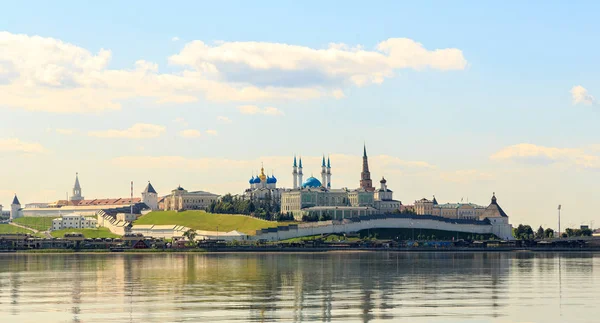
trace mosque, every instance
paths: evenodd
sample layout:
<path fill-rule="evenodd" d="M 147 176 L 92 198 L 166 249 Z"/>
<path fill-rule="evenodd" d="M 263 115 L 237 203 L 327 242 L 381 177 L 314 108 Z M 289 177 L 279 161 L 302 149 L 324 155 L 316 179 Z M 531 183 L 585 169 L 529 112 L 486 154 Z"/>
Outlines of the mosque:
<path fill-rule="evenodd" d="M 320 217 L 326 215 L 334 219 L 339 220 L 350 217 L 355 217 L 386 213 L 390 213 L 401 208 L 401 202 L 393 199 L 393 192 L 387 188 L 387 182 L 383 177 L 380 182 L 381 186 L 378 191 L 373 187 L 368 164 L 368 158 L 365 145 L 363 152 L 363 160 L 359 188 L 355 189 L 342 188 L 338 189 L 332 188 L 331 159 L 323 157 L 321 167 L 321 180 L 312 176 L 303 181 L 303 167 L 301 158 L 297 161 L 295 156 L 292 167 L 293 183 L 292 189 L 284 190 L 281 196 L 281 213 L 290 213 L 299 221 L 304 215 Z"/>

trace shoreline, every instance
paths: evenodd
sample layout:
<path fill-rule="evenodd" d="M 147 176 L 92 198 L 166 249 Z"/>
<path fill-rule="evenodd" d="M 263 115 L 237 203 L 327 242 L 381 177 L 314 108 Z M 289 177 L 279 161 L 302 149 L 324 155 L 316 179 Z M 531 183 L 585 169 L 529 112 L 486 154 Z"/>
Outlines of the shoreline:
<path fill-rule="evenodd" d="M 456 248 L 450 249 L 408 248 L 278 248 L 274 248 L 228 248 L 194 249 L 169 249 L 165 250 L 157 249 L 132 249 L 115 252 L 107 249 L 91 250 L 53 249 L 7 250 L 0 250 L 0 256 L 18 254 L 46 254 L 50 255 L 65 254 L 174 254 L 235 254 L 258 253 L 293 253 L 297 254 L 320 253 L 367 253 L 371 252 L 406 253 L 496 253 L 500 252 L 521 253 L 551 253 L 555 252 L 580 254 L 581 253 L 600 253 L 600 248 Z"/>

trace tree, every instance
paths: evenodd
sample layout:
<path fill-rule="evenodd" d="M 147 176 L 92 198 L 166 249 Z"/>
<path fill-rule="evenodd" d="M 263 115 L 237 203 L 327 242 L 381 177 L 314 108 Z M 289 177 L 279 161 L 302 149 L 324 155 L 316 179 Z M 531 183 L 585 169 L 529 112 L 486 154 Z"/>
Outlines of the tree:
<path fill-rule="evenodd" d="M 535 235 L 535 238 L 538 239 L 543 239 L 545 237 L 544 230 L 542 227 L 543 226 L 540 226 L 537 231 Z"/>
<path fill-rule="evenodd" d="M 567 228 L 566 230 L 565 228 L 565 233 L 566 233 L 568 237 L 572 237 L 577 235 L 576 234 L 575 230 L 571 228 Z"/>
<path fill-rule="evenodd" d="M 184 232 L 183 236 L 189 241 L 189 245 L 192 246 L 197 233 L 196 232 L 196 231 L 192 229 L 189 229 L 185 232 Z"/>
<path fill-rule="evenodd" d="M 544 237 L 547 238 L 553 238 L 554 236 L 554 230 L 550 228 L 546 228 L 544 232 Z"/>
<path fill-rule="evenodd" d="M 513 235 L 516 239 L 523 240 L 528 240 L 533 238 L 534 237 L 534 233 L 531 227 L 532 226 L 520 224 L 519 225 L 516 229 L 513 229 Z"/>

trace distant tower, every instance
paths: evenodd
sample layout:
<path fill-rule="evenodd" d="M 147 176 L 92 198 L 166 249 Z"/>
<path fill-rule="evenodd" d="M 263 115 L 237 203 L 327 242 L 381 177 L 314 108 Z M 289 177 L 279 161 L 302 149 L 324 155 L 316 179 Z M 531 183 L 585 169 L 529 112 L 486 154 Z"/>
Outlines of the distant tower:
<path fill-rule="evenodd" d="M 331 188 L 331 168 L 330 159 L 328 156 L 327 161 L 327 187 L 328 189 Z"/>
<path fill-rule="evenodd" d="M 323 154 L 322 161 L 321 179 L 321 182 L 323 187 L 327 187 L 327 170 L 326 163 L 324 155 Z"/>
<path fill-rule="evenodd" d="M 361 173 L 360 188 L 362 188 L 366 190 L 367 191 L 373 191 L 375 190 L 373 186 L 372 187 L 372 182 L 368 165 L 368 159 L 366 151 L 366 145 L 364 146 L 363 161 L 362 171 Z"/>
<path fill-rule="evenodd" d="M 70 201 L 80 201 L 84 199 L 84 198 L 81 194 L 81 187 L 78 178 L 78 173 L 76 173 L 76 178 L 72 193 L 72 195 L 70 199 Z"/>
<path fill-rule="evenodd" d="M 142 202 L 146 204 L 151 210 L 157 210 L 158 208 L 158 197 L 157 193 L 151 184 L 148 180 L 148 184 L 143 192 L 141 193 L 142 197 Z"/>
<path fill-rule="evenodd" d="M 18 199 L 16 193 L 15 195 L 11 205 L 10 218 L 12 220 L 13 220 L 19 217 L 19 210 L 21 209 L 21 205 Z"/>
<path fill-rule="evenodd" d="M 298 173 L 296 156 L 294 154 L 293 169 L 293 173 L 292 171 L 293 179 L 293 189 L 299 188 L 298 187 Z"/>
<path fill-rule="evenodd" d="M 298 182 L 300 188 L 303 182 L 303 173 L 302 160 L 300 156 L 299 160 L 298 175 Z"/>

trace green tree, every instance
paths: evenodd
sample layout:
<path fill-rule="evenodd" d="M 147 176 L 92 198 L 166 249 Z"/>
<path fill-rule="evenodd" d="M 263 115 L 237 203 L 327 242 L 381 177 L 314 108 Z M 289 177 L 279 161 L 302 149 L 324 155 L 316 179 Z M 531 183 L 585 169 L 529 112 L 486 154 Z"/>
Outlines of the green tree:
<path fill-rule="evenodd" d="M 544 239 L 545 235 L 544 229 L 540 226 L 537 231 L 535 235 L 535 238 L 538 239 Z"/>
<path fill-rule="evenodd" d="M 184 232 L 183 236 L 187 239 L 190 246 L 193 246 L 196 235 L 197 234 L 195 230 L 191 229 L 189 229 L 185 232 Z"/>
<path fill-rule="evenodd" d="M 554 230 L 550 228 L 546 228 L 544 232 L 544 237 L 547 238 L 553 238 L 554 236 Z"/>

